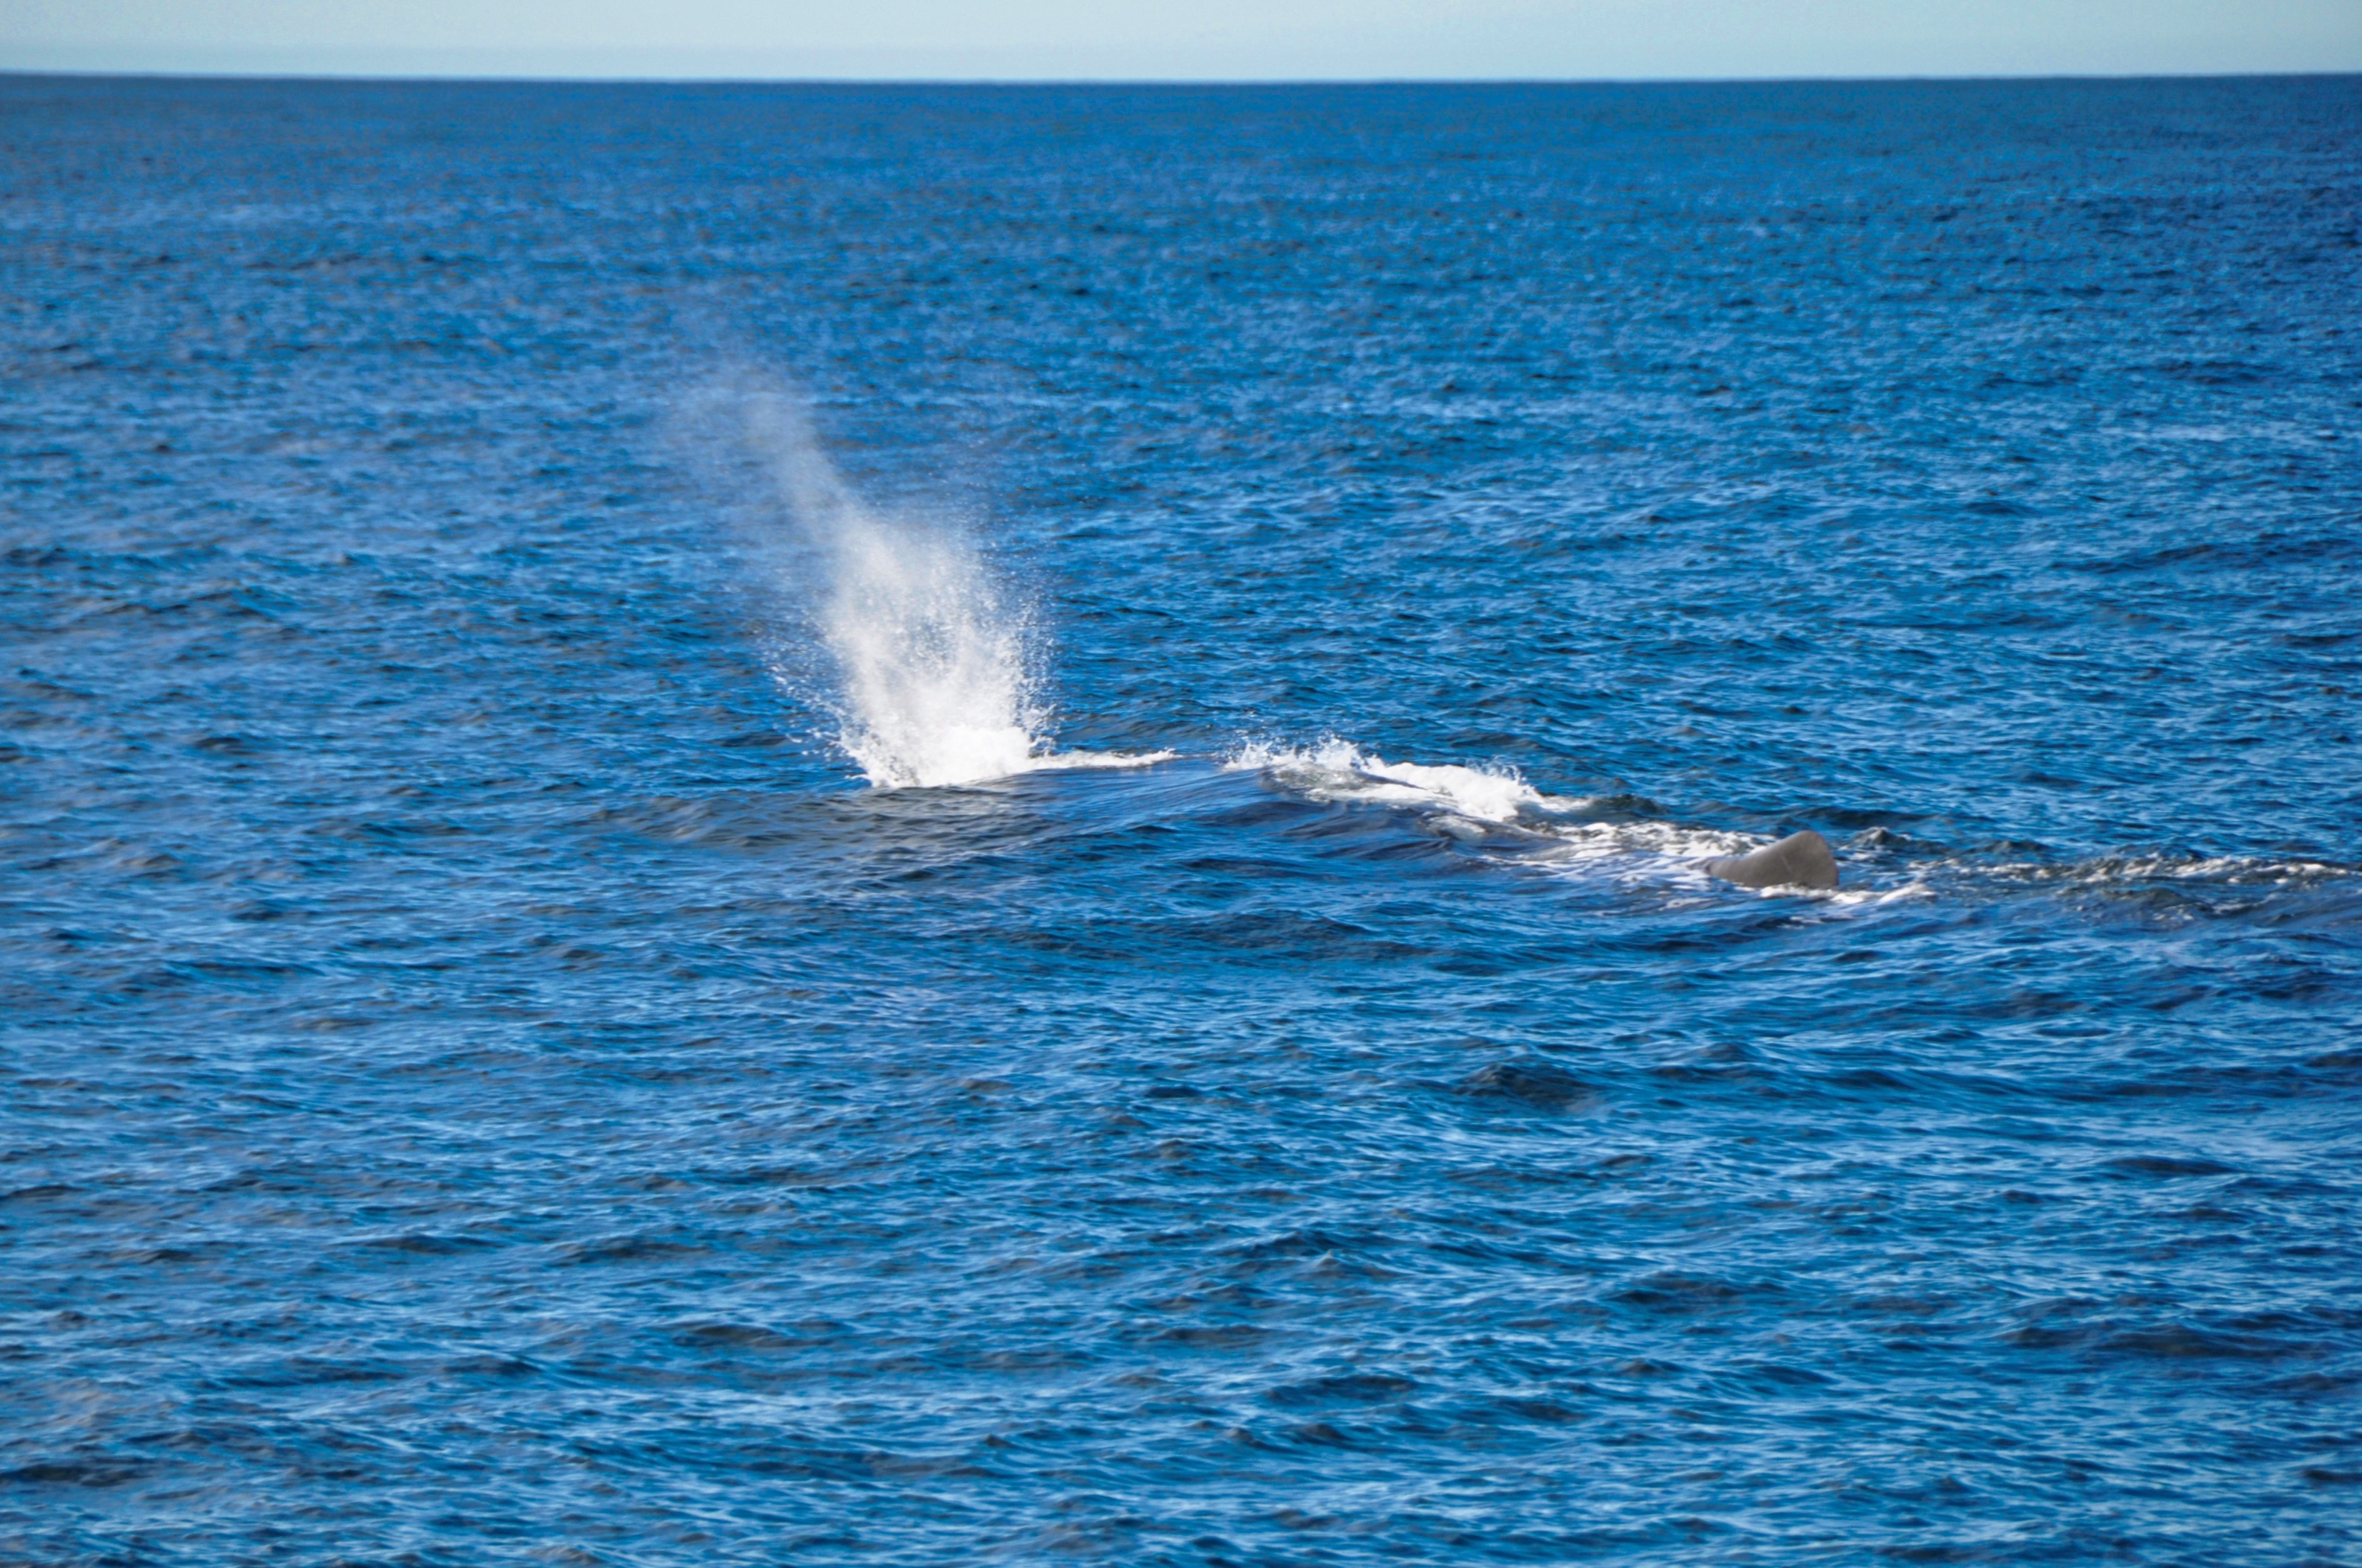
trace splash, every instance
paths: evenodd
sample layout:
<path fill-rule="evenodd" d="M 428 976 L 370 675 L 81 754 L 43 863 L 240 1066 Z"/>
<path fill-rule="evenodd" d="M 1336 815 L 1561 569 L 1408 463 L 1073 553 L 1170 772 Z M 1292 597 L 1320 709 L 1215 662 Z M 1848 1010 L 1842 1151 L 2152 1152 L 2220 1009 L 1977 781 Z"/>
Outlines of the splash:
<path fill-rule="evenodd" d="M 1742 853 L 1772 841 L 1770 838 L 1649 820 L 1603 820 L 1587 818 L 1602 803 L 1589 797 L 1553 796 L 1536 789 L 1512 770 L 1389 762 L 1334 736 L 1308 749 L 1247 743 L 1223 761 L 1226 770 L 1258 772 L 1278 788 L 1308 801 L 1379 804 L 1420 812 L 1447 835 L 1496 846 L 1522 838 L 1527 843 L 1517 859 L 1553 872 L 1611 876 L 1622 881 L 1707 883 L 1700 861 L 1708 856 Z"/>
<path fill-rule="evenodd" d="M 882 787 L 940 786 L 1009 776 L 1054 762 L 1043 735 L 1047 715 L 1037 699 L 1030 627 L 966 535 L 948 523 L 884 514 L 865 504 L 826 459 L 800 410 L 784 398 L 766 393 L 746 399 L 747 434 L 773 468 L 783 505 L 807 554 L 813 621 L 834 666 L 833 710 L 839 744 L 872 784 Z"/>

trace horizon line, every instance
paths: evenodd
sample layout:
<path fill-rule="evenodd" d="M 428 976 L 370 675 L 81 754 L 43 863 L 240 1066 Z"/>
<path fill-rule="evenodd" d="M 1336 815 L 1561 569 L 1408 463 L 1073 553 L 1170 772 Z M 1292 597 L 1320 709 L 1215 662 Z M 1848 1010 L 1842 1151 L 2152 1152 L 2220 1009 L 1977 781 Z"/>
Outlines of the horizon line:
<path fill-rule="evenodd" d="M 405 84 L 757 86 L 1102 87 L 1195 88 L 1531 86 L 1692 86 L 2288 81 L 2362 77 L 2362 67 L 2260 71 L 2191 71 L 1859 73 L 1730 75 L 1529 76 L 974 76 L 639 74 L 565 72 L 174 70 L 169 69 L 18 67 L 0 64 L 0 81 L 27 79 Z"/>

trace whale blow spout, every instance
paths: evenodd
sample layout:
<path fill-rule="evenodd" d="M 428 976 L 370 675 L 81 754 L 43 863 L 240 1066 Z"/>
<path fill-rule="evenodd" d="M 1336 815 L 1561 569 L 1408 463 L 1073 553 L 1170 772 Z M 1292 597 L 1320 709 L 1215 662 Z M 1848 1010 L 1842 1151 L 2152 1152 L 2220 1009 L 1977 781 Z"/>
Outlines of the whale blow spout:
<path fill-rule="evenodd" d="M 1830 891 L 1838 887 L 1838 874 L 1834 854 L 1824 837 L 1807 828 L 1743 856 L 1712 858 L 1703 862 L 1703 869 L 1716 878 L 1751 888 L 1791 886 Z"/>

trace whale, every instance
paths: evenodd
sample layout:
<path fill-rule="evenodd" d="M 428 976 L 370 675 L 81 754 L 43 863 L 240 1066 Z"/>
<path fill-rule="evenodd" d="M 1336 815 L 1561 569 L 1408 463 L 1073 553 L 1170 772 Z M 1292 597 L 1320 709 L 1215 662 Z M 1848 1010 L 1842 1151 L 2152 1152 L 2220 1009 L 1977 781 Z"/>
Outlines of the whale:
<path fill-rule="evenodd" d="M 1742 856 L 1710 858 L 1702 862 L 1702 870 L 1718 879 L 1751 888 L 1789 886 L 1834 891 L 1838 885 L 1838 872 L 1834 854 L 1824 837 L 1807 828 Z"/>

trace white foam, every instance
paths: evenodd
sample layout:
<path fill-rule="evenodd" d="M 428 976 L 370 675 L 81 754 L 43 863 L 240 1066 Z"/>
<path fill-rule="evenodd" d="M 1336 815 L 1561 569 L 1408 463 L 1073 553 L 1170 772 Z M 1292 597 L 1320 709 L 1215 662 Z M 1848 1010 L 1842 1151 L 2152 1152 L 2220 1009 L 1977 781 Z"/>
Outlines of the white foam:
<path fill-rule="evenodd" d="M 1296 749 L 1260 741 L 1242 745 L 1221 762 L 1225 771 L 1256 771 L 1279 788 L 1309 801 L 1383 804 L 1423 811 L 1434 829 L 1469 842 L 1512 850 L 1510 862 L 1553 873 L 1667 890 L 1680 888 L 1719 898 L 1735 890 L 1710 878 L 1703 863 L 1712 857 L 1741 855 L 1776 841 L 1772 837 L 1650 820 L 1582 820 L 1582 816 L 1606 804 L 1592 797 L 1550 796 L 1513 772 L 1446 764 L 1393 763 L 1334 736 L 1314 746 Z M 1932 890 L 1916 880 L 1899 888 L 1822 890 L 1779 887 L 1754 890 L 1762 897 L 1804 898 L 1839 909 L 1932 896 Z M 1510 833 L 1515 846 L 1503 844 L 1502 829 Z"/>
<path fill-rule="evenodd" d="M 1904 901 L 1937 897 L 1936 890 L 1922 881 L 1915 879 L 1899 886 L 1889 888 L 1858 888 L 1814 893 L 1806 895 L 1821 899 L 1831 905 L 1843 907 L 1867 906 L 1875 907 Z"/>
<path fill-rule="evenodd" d="M 1639 856 L 1694 871 L 1702 880 L 1705 873 L 1695 863 L 1710 857 L 1745 854 L 1773 840 L 1749 835 L 1647 820 L 1642 821 L 1555 823 L 1544 829 L 1554 841 L 1547 859 L 1569 868 L 1589 869 L 1606 861 L 1628 861 Z"/>
<path fill-rule="evenodd" d="M 1310 749 L 1279 748 L 1258 742 L 1245 745 L 1223 762 L 1227 770 L 1263 772 L 1284 787 L 1314 801 L 1363 801 L 1437 809 L 1490 823 L 1512 823 L 1527 807 L 1544 808 L 1547 799 L 1514 773 L 1446 764 L 1390 763 L 1342 740 L 1331 738 Z"/>
<path fill-rule="evenodd" d="M 1109 769 L 1142 767 L 1175 760 L 1180 754 L 1169 749 L 1146 752 L 1096 752 L 1076 751 L 1044 753 L 1031 758 L 1024 772 L 1066 770 Z"/>

